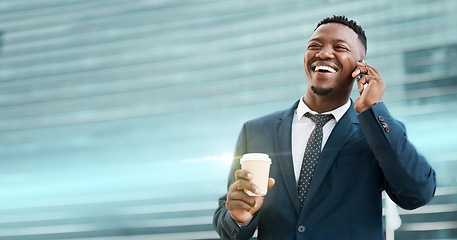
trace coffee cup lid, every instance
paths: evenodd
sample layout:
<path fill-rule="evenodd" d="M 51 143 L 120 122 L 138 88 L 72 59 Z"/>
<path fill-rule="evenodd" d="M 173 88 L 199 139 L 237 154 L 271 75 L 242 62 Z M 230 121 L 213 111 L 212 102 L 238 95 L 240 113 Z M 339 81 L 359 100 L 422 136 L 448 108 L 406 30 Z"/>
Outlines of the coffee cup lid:
<path fill-rule="evenodd" d="M 271 159 L 269 158 L 268 154 L 262 153 L 246 153 L 248 154 L 244 154 L 242 158 L 240 159 L 240 163 L 244 161 L 254 160 L 261 161 L 265 161 L 271 163 Z"/>

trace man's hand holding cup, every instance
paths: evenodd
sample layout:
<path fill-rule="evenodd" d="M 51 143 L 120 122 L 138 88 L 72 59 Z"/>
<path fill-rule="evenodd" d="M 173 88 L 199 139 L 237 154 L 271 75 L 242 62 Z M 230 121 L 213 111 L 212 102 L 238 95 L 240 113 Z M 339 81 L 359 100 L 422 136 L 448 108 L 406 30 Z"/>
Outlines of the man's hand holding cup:
<path fill-rule="evenodd" d="M 247 223 L 252 217 L 261 208 L 265 196 L 268 190 L 272 188 L 275 182 L 274 178 L 268 178 L 269 174 L 269 169 L 271 162 L 267 154 L 252 153 L 243 155 L 240 161 L 243 169 L 235 171 L 235 181 L 229 188 L 229 192 L 227 196 L 226 206 L 232 218 L 239 223 Z"/>

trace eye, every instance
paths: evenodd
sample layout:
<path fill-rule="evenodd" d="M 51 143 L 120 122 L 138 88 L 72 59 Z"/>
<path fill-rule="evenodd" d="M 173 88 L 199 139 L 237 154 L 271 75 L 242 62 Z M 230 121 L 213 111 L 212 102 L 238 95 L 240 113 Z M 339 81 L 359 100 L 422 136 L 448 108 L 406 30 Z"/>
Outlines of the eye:
<path fill-rule="evenodd" d="M 320 48 L 320 45 L 316 43 L 313 43 L 309 44 L 307 48 L 310 49 L 316 49 Z"/>
<path fill-rule="evenodd" d="M 335 46 L 335 49 L 339 51 L 348 51 L 349 50 L 346 46 L 342 45 L 339 45 Z"/>

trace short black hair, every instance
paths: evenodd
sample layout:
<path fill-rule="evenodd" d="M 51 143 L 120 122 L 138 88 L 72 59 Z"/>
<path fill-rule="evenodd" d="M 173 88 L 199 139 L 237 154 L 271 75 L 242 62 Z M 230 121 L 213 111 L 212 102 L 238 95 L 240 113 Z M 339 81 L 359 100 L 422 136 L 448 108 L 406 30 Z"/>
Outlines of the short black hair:
<path fill-rule="evenodd" d="M 350 20 L 345 16 L 338 16 L 334 15 L 333 17 L 328 17 L 319 22 L 314 30 L 314 31 L 319 27 L 324 24 L 331 23 L 337 23 L 345 25 L 353 30 L 358 36 L 358 37 L 361 41 L 365 49 L 365 53 L 367 50 L 367 41 L 365 33 L 361 26 L 358 25 L 355 21 L 351 20 Z"/>

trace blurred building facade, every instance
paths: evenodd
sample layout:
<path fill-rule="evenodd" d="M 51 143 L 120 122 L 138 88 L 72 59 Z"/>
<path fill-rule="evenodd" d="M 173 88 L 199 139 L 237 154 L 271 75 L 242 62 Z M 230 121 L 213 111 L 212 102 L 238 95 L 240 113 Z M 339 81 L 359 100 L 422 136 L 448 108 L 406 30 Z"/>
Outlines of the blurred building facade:
<path fill-rule="evenodd" d="M 249 1 L 235 0 L 211 1 L 147 0 L 139 1 L 117 0 L 35 0 L 5 0 L 0 2 L 0 183 L 2 191 L 0 202 L 0 239 L 99 239 L 217 239 L 211 223 L 218 197 L 223 194 L 236 138 L 244 121 L 288 107 L 304 93 L 306 83 L 302 61 L 307 41 L 318 21 L 328 16 L 344 14 L 364 27 L 368 40 L 367 62 L 379 69 L 387 86 L 384 101 L 393 115 L 406 124 L 410 139 L 428 159 L 437 172 L 439 189 L 431 205 L 414 211 L 400 211 L 403 223 L 396 233 L 396 239 L 457 239 L 457 231 L 457 73 L 457 1 L 449 0 L 425 1 L 421 0 L 349 1 L 324 0 L 320 1 Z"/>

